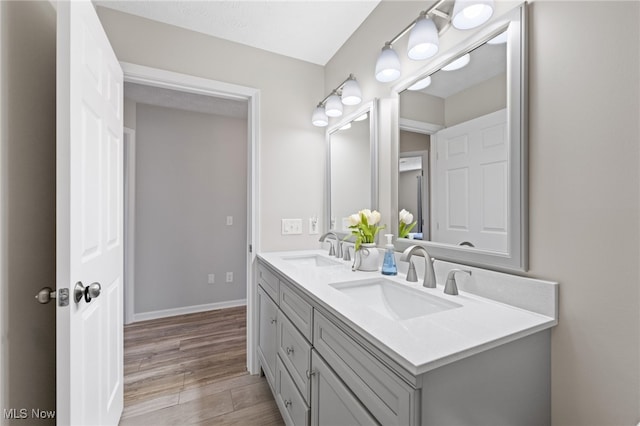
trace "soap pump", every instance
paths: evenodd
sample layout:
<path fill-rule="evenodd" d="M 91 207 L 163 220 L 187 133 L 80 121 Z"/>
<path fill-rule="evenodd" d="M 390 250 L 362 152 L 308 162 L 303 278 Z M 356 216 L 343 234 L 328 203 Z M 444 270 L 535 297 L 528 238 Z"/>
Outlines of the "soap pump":
<path fill-rule="evenodd" d="M 393 234 L 385 234 L 387 241 L 382 268 L 382 275 L 397 275 L 397 267 L 395 259 L 394 250 L 394 246 L 392 242 Z"/>

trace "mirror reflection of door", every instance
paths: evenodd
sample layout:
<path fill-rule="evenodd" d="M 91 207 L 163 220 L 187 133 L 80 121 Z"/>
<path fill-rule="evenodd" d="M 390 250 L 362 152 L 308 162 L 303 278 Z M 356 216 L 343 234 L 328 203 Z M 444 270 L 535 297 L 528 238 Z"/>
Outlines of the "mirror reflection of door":
<path fill-rule="evenodd" d="M 426 78 L 420 79 L 400 94 L 400 156 L 398 188 L 398 211 L 404 209 L 410 212 L 418 222 L 409 238 L 426 240 L 452 246 L 464 246 L 504 253 L 508 253 L 509 157 L 507 126 L 507 75 L 506 44 L 492 40 L 467 53 L 469 61 L 463 68 L 445 67 Z M 419 151 L 427 152 L 421 161 Z"/>
<path fill-rule="evenodd" d="M 429 200 L 430 196 L 429 157 L 430 135 L 402 130 L 400 136 L 400 140 L 399 183 L 398 199 L 399 205 L 399 210 L 405 210 L 412 214 L 416 224 L 408 238 L 430 240 L 430 229 Z"/>

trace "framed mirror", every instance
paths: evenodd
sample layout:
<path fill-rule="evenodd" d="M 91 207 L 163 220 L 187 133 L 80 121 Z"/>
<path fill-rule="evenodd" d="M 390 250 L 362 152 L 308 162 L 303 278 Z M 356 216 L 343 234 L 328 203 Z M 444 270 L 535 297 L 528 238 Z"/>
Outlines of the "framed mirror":
<path fill-rule="evenodd" d="M 377 186 L 377 99 L 363 104 L 355 111 L 347 115 L 337 123 L 329 127 L 326 132 L 327 152 L 326 216 L 329 220 L 325 227 L 325 231 L 332 230 L 339 234 L 349 234 L 348 217 L 353 214 L 363 209 L 378 209 Z"/>
<path fill-rule="evenodd" d="M 395 151 L 398 155 L 396 212 L 407 211 L 414 217 L 405 226 L 416 223 L 409 234 L 397 241 L 396 246 L 400 251 L 413 244 L 423 245 L 432 257 L 489 268 L 512 271 L 526 271 L 528 267 L 527 116 L 527 91 L 525 19 L 525 3 L 490 25 L 484 27 L 468 40 L 435 60 L 433 66 L 399 84 L 393 91 L 398 97 L 398 128 Z"/>

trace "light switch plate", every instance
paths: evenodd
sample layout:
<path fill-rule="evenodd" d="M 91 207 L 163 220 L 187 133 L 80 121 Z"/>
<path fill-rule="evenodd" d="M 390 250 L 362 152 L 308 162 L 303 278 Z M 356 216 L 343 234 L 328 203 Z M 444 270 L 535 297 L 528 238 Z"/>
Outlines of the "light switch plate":
<path fill-rule="evenodd" d="M 282 235 L 298 235 L 302 234 L 302 219 L 282 219 Z"/>

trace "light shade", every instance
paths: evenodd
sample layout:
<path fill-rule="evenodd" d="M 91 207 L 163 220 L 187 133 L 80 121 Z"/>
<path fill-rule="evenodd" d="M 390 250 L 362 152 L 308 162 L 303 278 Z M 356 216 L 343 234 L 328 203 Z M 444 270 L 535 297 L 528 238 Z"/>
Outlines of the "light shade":
<path fill-rule="evenodd" d="M 368 113 L 365 113 L 352 120 L 357 122 L 365 120 L 368 118 Z"/>
<path fill-rule="evenodd" d="M 475 28 L 483 24 L 489 20 L 493 13 L 494 9 L 494 0 L 456 0 L 453 10 L 452 17 L 452 24 L 455 28 L 463 30 Z"/>
<path fill-rule="evenodd" d="M 407 88 L 407 90 L 416 91 L 421 90 L 427 87 L 431 84 L 431 78 L 432 77 L 428 76 L 427 77 L 420 80 L 415 83 Z"/>
<path fill-rule="evenodd" d="M 468 53 L 453 61 L 447 65 L 441 68 L 441 70 L 446 71 L 452 71 L 460 69 L 467 65 L 470 61 L 470 54 Z"/>
<path fill-rule="evenodd" d="M 390 44 L 385 44 L 376 63 L 375 74 L 377 80 L 381 82 L 391 82 L 400 77 L 401 70 L 399 57 Z"/>
<path fill-rule="evenodd" d="M 493 38 L 491 40 L 487 41 L 487 43 L 493 45 L 506 43 L 508 39 L 508 35 L 506 30 Z"/>
<path fill-rule="evenodd" d="M 351 78 L 345 82 L 342 91 L 341 100 L 344 105 L 356 105 L 361 103 L 362 99 L 362 94 L 359 85 L 355 79 Z"/>
<path fill-rule="evenodd" d="M 416 22 L 409 35 L 408 48 L 408 58 L 415 60 L 423 60 L 432 57 L 438 52 L 439 44 L 438 32 L 435 24 L 432 19 L 428 18 L 424 15 L 421 15 Z"/>
<path fill-rule="evenodd" d="M 332 117 L 338 117 L 342 115 L 343 111 L 343 106 L 340 97 L 334 94 L 327 99 L 325 106 L 325 112 L 327 116 Z"/>
<path fill-rule="evenodd" d="M 314 126 L 321 127 L 326 127 L 328 124 L 328 118 L 325 112 L 325 108 L 320 105 L 314 109 L 312 116 L 312 123 Z"/>

